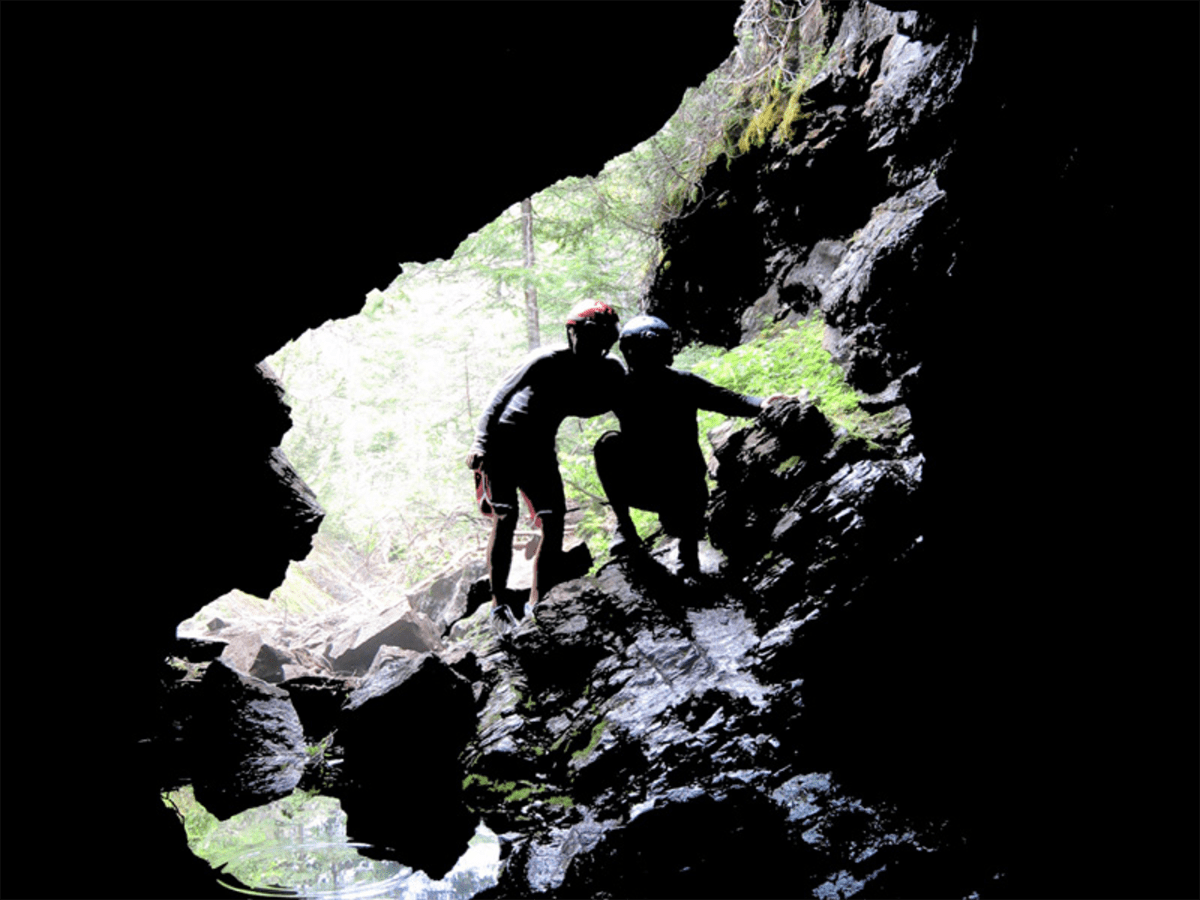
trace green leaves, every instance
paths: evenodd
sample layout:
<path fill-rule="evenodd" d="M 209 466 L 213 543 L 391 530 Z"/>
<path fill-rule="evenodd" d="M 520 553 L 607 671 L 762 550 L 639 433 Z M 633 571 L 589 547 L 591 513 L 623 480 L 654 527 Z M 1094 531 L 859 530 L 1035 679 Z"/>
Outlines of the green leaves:
<path fill-rule="evenodd" d="M 779 393 L 794 394 L 806 391 L 812 401 L 835 427 L 844 427 L 854 436 L 867 437 L 864 426 L 868 416 L 859 409 L 859 396 L 846 382 L 844 374 L 823 347 L 824 319 L 815 311 L 809 318 L 785 327 L 768 327 L 753 341 L 696 364 L 692 371 L 721 385 L 743 393 L 764 397 Z M 719 414 L 706 412 L 700 415 L 700 431 L 702 436 L 725 421 Z"/>

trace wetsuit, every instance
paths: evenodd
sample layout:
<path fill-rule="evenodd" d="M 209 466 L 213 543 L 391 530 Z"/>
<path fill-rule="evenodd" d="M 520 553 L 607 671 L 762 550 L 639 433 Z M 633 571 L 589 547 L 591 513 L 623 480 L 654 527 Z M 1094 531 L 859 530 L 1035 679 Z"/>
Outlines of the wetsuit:
<path fill-rule="evenodd" d="M 631 371 L 624 381 L 614 410 L 620 423 L 621 432 L 607 432 L 594 447 L 597 470 L 606 493 L 615 508 L 632 507 L 658 512 L 665 531 L 681 537 L 697 538 L 703 535 L 708 492 L 705 476 L 706 468 L 697 433 L 697 414 L 702 408 L 729 416 L 753 417 L 759 413 L 763 399 L 720 387 L 699 376 L 661 365 Z"/>
<path fill-rule="evenodd" d="M 538 517 L 548 514 L 565 515 L 565 498 L 555 450 L 555 437 L 562 420 L 568 416 L 591 417 L 611 410 L 626 373 L 621 361 L 607 356 L 582 363 L 567 346 L 550 346 L 533 351 L 505 377 L 479 421 L 473 452 L 486 456 L 481 509 L 485 503 L 502 516 L 515 512 L 518 489 L 525 494 L 531 513 Z"/>

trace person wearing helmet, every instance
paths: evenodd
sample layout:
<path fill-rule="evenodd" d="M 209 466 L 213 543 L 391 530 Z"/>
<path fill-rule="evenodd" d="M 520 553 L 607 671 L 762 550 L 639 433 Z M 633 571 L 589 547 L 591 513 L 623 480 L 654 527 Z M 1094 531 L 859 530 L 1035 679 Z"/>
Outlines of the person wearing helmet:
<path fill-rule="evenodd" d="M 697 435 L 697 410 L 705 409 L 729 416 L 753 417 L 766 405 L 785 396 L 780 393 L 765 399 L 728 390 L 699 376 L 671 368 L 674 357 L 674 336 L 664 320 L 645 314 L 631 319 L 620 332 L 620 349 L 629 371 L 614 409 L 622 430 L 606 432 L 593 447 L 597 472 L 618 521 L 609 550 L 613 556 L 629 553 L 642 545 L 629 512 L 630 507 L 658 512 L 663 530 L 679 538 L 680 574 L 694 580 L 699 574 L 698 543 L 705 530 L 704 518 L 708 499 L 705 462 Z"/>
<path fill-rule="evenodd" d="M 618 316 L 611 306 L 603 301 L 585 300 L 573 307 L 566 320 L 568 346 L 551 346 L 535 349 L 502 380 L 478 422 L 476 437 L 466 463 L 475 473 L 477 498 L 481 511 L 494 520 L 487 550 L 494 616 L 516 621 L 523 615 L 523 602 L 507 589 L 518 510 L 518 493 L 524 497 L 530 514 L 542 533 L 534 559 L 530 606 L 565 575 L 568 561 L 563 551 L 565 497 L 555 449 L 555 435 L 566 416 L 591 417 L 611 410 L 626 371 L 618 359 L 606 355 L 618 337 Z"/>

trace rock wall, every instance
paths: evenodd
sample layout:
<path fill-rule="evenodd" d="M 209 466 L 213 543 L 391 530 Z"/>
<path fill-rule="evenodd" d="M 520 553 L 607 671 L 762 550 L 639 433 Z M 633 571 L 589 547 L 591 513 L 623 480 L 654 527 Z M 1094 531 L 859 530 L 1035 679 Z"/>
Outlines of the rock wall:
<path fill-rule="evenodd" d="M 908 429 L 873 449 L 840 443 L 805 404 L 786 404 L 721 441 L 708 532 L 726 562 L 695 592 L 671 580 L 669 552 L 653 563 L 621 564 L 552 591 L 537 620 L 498 645 L 481 632 L 465 635 L 480 659 L 478 734 L 465 750 L 467 802 L 505 839 L 509 856 L 496 896 L 1042 896 L 1136 896 L 1157 880 L 1166 893 L 1187 893 L 1190 876 L 1167 862 L 1148 875 L 1133 862 L 1196 832 L 1164 819 L 1161 793 L 1193 779 L 1177 764 L 1159 770 L 1118 801 L 1107 787 L 1130 759 L 1165 759 L 1122 728 L 1149 729 L 1159 749 L 1180 737 L 1176 701 L 1159 693 L 1165 666 L 1179 674 L 1180 658 L 1154 660 L 1154 674 L 1129 672 L 1138 699 L 1113 705 L 1111 693 L 1087 686 L 1113 652 L 1142 660 L 1142 642 L 1158 629 L 1117 612 L 1136 577 L 1090 556 L 1123 541 L 1104 526 L 1099 464 L 1053 440 L 1053 414 L 1035 393 L 1047 377 L 1058 388 L 1079 376 L 1074 360 L 1038 354 L 1030 372 L 1027 321 L 1075 344 L 1090 342 L 1138 278 L 1111 264 L 1150 204 L 1112 175 L 1125 164 L 1105 128 L 1106 101 L 1081 81 L 1102 24 L 1062 13 L 1031 23 L 983 9 L 894 9 L 857 3 L 835 7 L 829 65 L 813 83 L 807 132 L 794 148 L 762 148 L 708 173 L 697 204 L 666 231 L 667 261 L 651 287 L 648 308 L 692 337 L 732 347 L 769 321 L 820 311 L 827 323 L 826 343 L 872 411 L 889 411 Z M 1112 822 L 1114 802 L 1124 816 L 1162 824 L 1132 833 Z M 1094 414 L 1101 404 L 1071 396 L 1076 408 Z M 1020 57 L 1031 41 L 1046 52 Z"/>
<path fill-rule="evenodd" d="M 446 732 L 460 755 L 437 779 L 464 785 L 432 832 L 447 836 L 411 862 L 438 870 L 466 839 L 465 808 L 503 834 L 509 862 L 493 896 L 655 896 L 680 887 L 708 897 L 787 878 L 804 895 L 1032 896 L 1045 893 L 1038 872 L 1095 829 L 1086 795 L 1094 769 L 1079 754 L 1098 735 L 1097 702 L 1069 690 L 1059 668 L 1095 664 L 1077 649 L 1093 632 L 1078 595 L 1090 586 L 1057 534 L 1096 537 L 1088 475 L 1048 433 L 1049 411 L 1026 400 L 1037 382 L 1014 358 L 1024 336 L 1003 327 L 1018 301 L 1043 329 L 1073 342 L 1092 337 L 1073 298 L 1114 299 L 1124 283 L 1097 265 L 1121 245 L 1113 208 L 1095 189 L 1106 169 L 1079 93 L 1080 21 L 1064 13 L 1040 12 L 1036 25 L 987 10 L 926 4 L 916 13 L 839 1 L 833 63 L 814 86 L 814 118 L 798 155 L 761 150 L 715 172 L 705 194 L 726 200 L 699 210 L 669 237 L 671 267 L 654 285 L 651 308 L 696 336 L 732 345 L 767 318 L 819 308 L 828 315 L 830 347 L 877 408 L 904 408 L 912 423 L 907 438 L 865 454 L 834 442 L 802 405 L 784 406 L 726 443 L 709 526 L 730 560 L 724 574 L 687 593 L 660 563 L 609 566 L 599 577 L 556 588 L 538 619 L 504 642 L 468 631 L 468 653 L 392 666 L 444 686 L 461 718 Z M 256 546 L 239 560 L 216 560 L 191 591 L 280 578 L 288 551 Z M 219 378 L 204 411 L 216 447 L 229 407 L 250 422 L 271 405 L 252 401 L 243 375 Z M 1032 34 L 1056 47 L 1033 72 L 1017 53 Z M 351 714 L 364 721 L 407 681 L 397 677 L 391 690 L 364 699 Z M 364 760 L 345 790 L 371 796 Z M 139 772 L 134 795 L 155 804 L 153 778 Z M 383 824 L 404 786 L 379 794 Z M 1052 234 L 1054 266 L 1031 265 L 1047 243 Z M 139 668 L 148 673 L 158 644 L 149 640 Z M 155 618 L 171 625 L 198 605 L 181 609 Z M 793 456 L 805 462 L 780 474 L 779 460 Z M 187 854 L 161 851 L 185 870 Z M 263 519 L 246 533 L 277 531 Z M 1088 612 L 1107 612 L 1087 591 Z"/>

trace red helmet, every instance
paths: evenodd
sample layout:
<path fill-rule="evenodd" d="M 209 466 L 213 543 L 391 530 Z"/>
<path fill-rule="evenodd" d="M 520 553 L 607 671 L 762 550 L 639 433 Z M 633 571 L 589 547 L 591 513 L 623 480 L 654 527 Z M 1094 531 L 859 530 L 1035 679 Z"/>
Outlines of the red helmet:
<path fill-rule="evenodd" d="M 601 300 L 585 299 L 576 304 L 570 311 L 566 320 L 566 324 L 585 324 L 607 325 L 616 328 L 618 321 L 617 313 L 609 304 Z"/>

